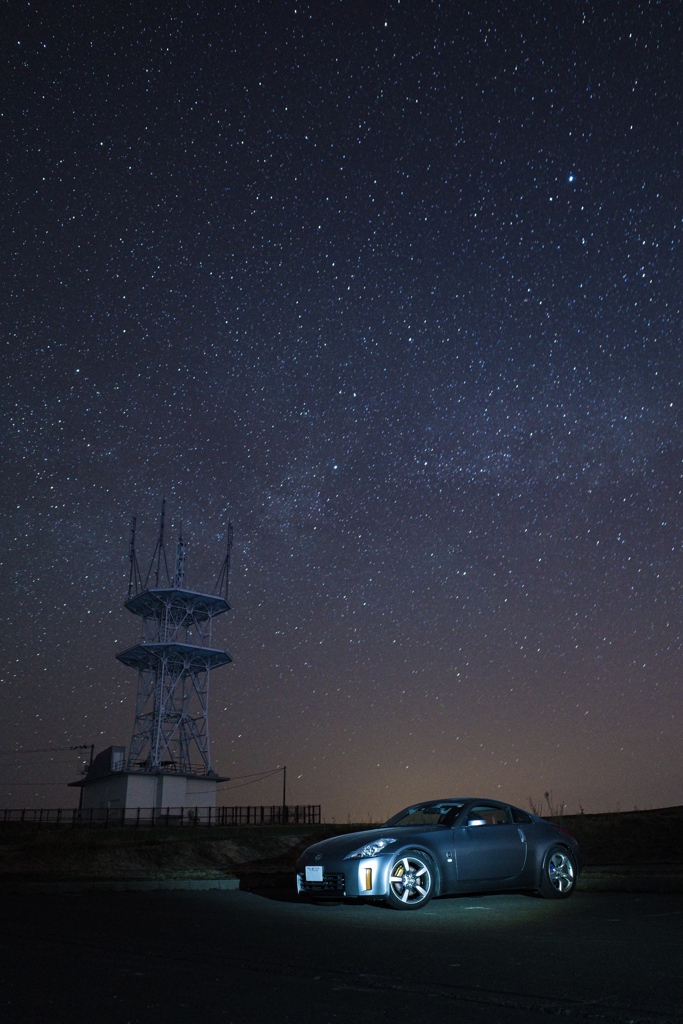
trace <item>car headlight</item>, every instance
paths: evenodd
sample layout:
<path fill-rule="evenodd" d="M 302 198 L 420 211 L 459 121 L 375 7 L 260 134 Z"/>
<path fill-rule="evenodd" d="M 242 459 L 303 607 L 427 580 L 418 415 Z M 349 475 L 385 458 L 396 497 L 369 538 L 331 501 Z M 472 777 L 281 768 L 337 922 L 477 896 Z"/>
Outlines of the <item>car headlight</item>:
<path fill-rule="evenodd" d="M 385 838 L 373 841 L 358 849 L 346 855 L 345 859 L 355 859 L 373 857 L 382 851 L 388 845 L 397 841 L 392 838 Z"/>

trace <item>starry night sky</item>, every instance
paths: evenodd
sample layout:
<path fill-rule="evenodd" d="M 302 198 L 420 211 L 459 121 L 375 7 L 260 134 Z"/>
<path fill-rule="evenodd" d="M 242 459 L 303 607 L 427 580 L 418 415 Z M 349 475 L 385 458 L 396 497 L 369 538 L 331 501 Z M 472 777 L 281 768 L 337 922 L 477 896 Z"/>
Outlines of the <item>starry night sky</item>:
<path fill-rule="evenodd" d="M 3 629 L 0 806 L 73 806 L 80 753 L 7 754 L 14 750 L 131 742 L 136 679 L 114 656 L 138 639 L 138 621 L 125 610 L 129 525 L 137 513 L 140 563 L 152 556 L 162 496 L 167 498 L 170 549 L 182 519 L 189 585 L 212 590 L 223 556 L 229 519 L 235 530 L 229 612 L 217 631 L 235 663 L 213 674 L 210 715 L 214 766 L 231 777 L 288 765 L 288 802 L 321 803 L 327 820 L 379 818 L 416 799 L 468 794 L 560 804 L 592 811 L 683 803 L 681 731 L 682 562 L 680 528 L 683 444 L 681 402 L 683 17 L 679 5 L 660 2 L 354 0 L 59 4 L 17 1 L 4 9 L 2 131 L 3 197 L 2 558 Z M 221 804 L 279 802 L 278 776 L 256 786 L 222 790 Z"/>

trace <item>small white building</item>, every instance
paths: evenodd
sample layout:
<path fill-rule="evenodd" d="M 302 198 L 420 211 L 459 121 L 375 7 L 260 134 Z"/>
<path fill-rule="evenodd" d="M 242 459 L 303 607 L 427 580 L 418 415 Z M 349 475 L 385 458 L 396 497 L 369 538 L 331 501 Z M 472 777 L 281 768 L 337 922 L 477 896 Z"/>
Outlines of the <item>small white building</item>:
<path fill-rule="evenodd" d="M 84 779 L 69 785 L 82 789 L 81 809 L 86 817 L 94 820 L 149 821 L 162 818 L 170 820 L 182 819 L 210 820 L 216 807 L 217 784 L 225 780 L 213 773 L 201 775 L 175 771 L 169 765 L 161 769 L 143 770 L 126 770 L 125 746 L 109 746 L 95 757 Z"/>

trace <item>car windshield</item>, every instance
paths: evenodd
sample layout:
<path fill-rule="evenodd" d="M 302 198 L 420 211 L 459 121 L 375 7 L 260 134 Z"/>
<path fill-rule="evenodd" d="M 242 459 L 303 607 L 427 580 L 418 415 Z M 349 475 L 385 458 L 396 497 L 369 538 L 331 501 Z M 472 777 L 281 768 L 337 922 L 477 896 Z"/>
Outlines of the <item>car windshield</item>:
<path fill-rule="evenodd" d="M 386 822 L 386 827 L 393 827 L 439 825 L 451 826 L 464 805 L 462 802 L 442 801 L 415 805 L 401 811 Z"/>

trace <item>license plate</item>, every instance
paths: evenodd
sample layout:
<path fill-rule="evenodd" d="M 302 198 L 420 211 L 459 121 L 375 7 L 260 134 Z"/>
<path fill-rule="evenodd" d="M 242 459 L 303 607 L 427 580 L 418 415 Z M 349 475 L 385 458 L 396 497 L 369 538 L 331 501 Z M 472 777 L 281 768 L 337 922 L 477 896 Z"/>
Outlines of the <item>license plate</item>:
<path fill-rule="evenodd" d="M 306 866 L 305 871 L 305 878 L 307 882 L 323 882 L 323 866 Z"/>

